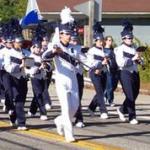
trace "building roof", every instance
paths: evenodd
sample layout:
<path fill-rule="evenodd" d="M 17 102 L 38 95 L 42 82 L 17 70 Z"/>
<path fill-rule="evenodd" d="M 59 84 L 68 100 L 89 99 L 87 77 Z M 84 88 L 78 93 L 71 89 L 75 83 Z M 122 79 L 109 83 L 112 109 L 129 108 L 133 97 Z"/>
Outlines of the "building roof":
<path fill-rule="evenodd" d="M 103 0 L 102 7 L 102 9 L 104 13 L 107 12 L 150 12 L 150 0 L 135 0 L 137 1 L 131 0 Z M 75 5 L 79 5 L 79 4 L 87 2 L 87 0 L 37 0 L 38 5 L 41 12 L 60 12 L 64 6 L 66 6 L 70 7 L 72 11 L 75 11 L 74 8 Z"/>
<path fill-rule="evenodd" d="M 103 11 L 106 12 L 150 12 L 150 4 L 149 6 L 150 0 L 135 0 L 137 1 L 131 0 L 103 0 Z"/>
<path fill-rule="evenodd" d="M 86 2 L 88 0 L 37 0 L 38 5 L 41 12 L 59 12 L 66 6 L 70 8 L 71 10 L 75 11 L 73 7 L 76 5 L 78 5 L 78 4 Z"/>

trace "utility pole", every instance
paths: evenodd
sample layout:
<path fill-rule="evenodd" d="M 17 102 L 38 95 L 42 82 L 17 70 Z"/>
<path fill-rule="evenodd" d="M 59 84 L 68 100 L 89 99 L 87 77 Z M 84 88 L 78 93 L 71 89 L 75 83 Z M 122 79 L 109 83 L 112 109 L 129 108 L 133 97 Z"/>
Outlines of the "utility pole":
<path fill-rule="evenodd" d="M 95 8 L 95 0 L 90 0 L 89 3 L 89 32 L 88 36 L 89 34 L 88 39 L 88 46 L 91 47 L 93 42 L 93 30 L 94 20 L 95 16 L 94 18 Z"/>
<path fill-rule="evenodd" d="M 84 40 L 85 38 L 84 43 L 85 45 L 91 47 L 93 42 L 93 29 L 94 21 L 101 21 L 102 19 L 102 0 L 89 0 L 85 2 L 75 6 L 74 9 L 80 12 L 81 12 L 87 16 L 88 16 L 89 20 L 88 24 L 89 25 L 85 26 L 84 31 L 85 29 Z"/>

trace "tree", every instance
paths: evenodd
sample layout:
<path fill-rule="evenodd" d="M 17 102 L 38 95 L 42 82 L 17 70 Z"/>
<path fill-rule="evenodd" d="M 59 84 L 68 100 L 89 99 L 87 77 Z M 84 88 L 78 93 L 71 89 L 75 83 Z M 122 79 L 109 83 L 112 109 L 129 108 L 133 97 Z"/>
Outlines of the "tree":
<path fill-rule="evenodd" d="M 0 0 L 0 21 L 1 19 L 3 23 L 4 20 L 4 22 L 8 20 L 13 17 L 20 19 L 25 15 L 25 13 L 27 5 L 27 0 Z"/>

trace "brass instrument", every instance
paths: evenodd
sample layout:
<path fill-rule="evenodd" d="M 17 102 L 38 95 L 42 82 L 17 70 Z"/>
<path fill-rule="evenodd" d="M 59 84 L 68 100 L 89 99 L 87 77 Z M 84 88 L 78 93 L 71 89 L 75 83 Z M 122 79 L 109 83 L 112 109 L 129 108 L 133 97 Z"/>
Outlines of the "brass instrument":
<path fill-rule="evenodd" d="M 136 51 L 138 54 L 140 59 L 136 60 L 135 62 L 140 65 L 141 65 L 142 69 L 145 70 L 144 58 L 142 57 L 142 53 L 146 51 L 147 47 L 143 46 L 141 46 L 137 48 Z"/>

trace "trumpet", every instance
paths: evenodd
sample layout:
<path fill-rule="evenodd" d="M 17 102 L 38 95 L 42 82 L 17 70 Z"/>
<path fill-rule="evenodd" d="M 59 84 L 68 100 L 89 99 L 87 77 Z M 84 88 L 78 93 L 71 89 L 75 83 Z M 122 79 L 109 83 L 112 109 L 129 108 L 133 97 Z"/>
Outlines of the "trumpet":
<path fill-rule="evenodd" d="M 145 70 L 144 58 L 142 57 L 142 53 L 146 51 L 147 47 L 143 46 L 141 46 L 137 48 L 136 51 L 139 56 L 139 59 L 135 61 L 137 64 L 141 65 L 142 69 Z"/>
<path fill-rule="evenodd" d="M 141 57 L 137 60 L 135 60 L 136 63 L 140 65 L 141 65 L 143 71 L 144 69 L 145 71 L 145 66 L 144 59 L 145 58 Z"/>

